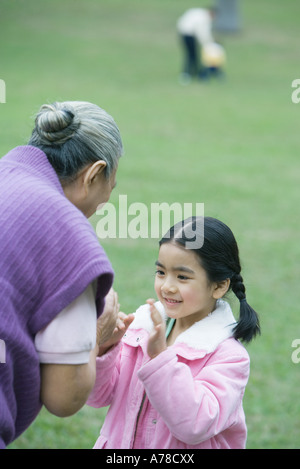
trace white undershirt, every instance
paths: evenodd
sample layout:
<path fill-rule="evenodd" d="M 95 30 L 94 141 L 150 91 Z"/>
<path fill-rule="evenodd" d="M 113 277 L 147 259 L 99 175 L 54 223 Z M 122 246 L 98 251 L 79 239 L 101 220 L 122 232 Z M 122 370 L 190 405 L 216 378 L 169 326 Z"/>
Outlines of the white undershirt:
<path fill-rule="evenodd" d="M 95 295 L 96 283 L 89 285 L 85 291 L 69 305 L 64 309 L 42 330 L 37 333 L 35 339 L 35 346 L 38 352 L 40 363 L 57 364 L 81 364 L 88 363 L 90 352 L 96 345 L 96 331 L 97 315 L 95 299 Z"/>

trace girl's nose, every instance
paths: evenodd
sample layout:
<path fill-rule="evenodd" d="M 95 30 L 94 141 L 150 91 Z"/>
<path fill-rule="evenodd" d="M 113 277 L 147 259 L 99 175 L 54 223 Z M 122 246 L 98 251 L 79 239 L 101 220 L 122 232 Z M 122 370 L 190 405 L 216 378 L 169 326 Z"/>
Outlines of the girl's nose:
<path fill-rule="evenodd" d="M 178 290 L 177 289 L 176 285 L 172 282 L 168 280 L 166 280 L 163 284 L 161 288 L 162 292 L 167 293 L 174 293 Z"/>

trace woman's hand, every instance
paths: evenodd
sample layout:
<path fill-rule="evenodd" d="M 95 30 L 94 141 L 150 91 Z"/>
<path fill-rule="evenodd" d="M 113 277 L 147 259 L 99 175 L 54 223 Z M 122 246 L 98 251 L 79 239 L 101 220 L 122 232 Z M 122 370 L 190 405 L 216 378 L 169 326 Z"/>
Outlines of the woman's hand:
<path fill-rule="evenodd" d="M 120 306 L 118 300 L 118 296 L 116 292 L 111 288 L 105 299 L 105 305 L 102 313 L 97 322 L 97 339 L 96 339 L 98 346 L 102 345 L 104 343 L 109 340 L 116 326 L 118 318 L 119 308 Z"/>
<path fill-rule="evenodd" d="M 97 332 L 98 356 L 102 355 L 110 348 L 121 340 L 130 325 L 134 319 L 134 314 L 127 315 L 124 313 L 119 311 L 118 295 L 112 288 L 106 298 L 104 310 L 97 322 Z"/>
<path fill-rule="evenodd" d="M 163 351 L 167 349 L 167 346 L 165 336 L 166 331 L 165 324 L 160 314 L 155 307 L 154 304 L 155 301 L 152 299 L 148 299 L 147 302 L 150 306 L 151 318 L 153 322 L 154 327 L 149 336 L 147 352 L 150 358 L 154 358 L 158 355 Z"/>

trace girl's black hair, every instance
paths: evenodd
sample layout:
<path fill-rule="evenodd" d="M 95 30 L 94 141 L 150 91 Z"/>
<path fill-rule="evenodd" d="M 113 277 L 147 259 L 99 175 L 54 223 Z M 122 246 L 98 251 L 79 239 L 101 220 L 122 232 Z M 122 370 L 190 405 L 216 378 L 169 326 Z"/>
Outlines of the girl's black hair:
<path fill-rule="evenodd" d="M 206 272 L 210 282 L 219 282 L 230 278 L 230 285 L 229 290 L 232 290 L 240 302 L 240 312 L 238 321 L 234 329 L 234 337 L 248 343 L 258 334 L 260 334 L 260 328 L 258 316 L 254 309 L 249 305 L 246 299 L 246 292 L 241 273 L 238 245 L 232 232 L 228 226 L 222 222 L 212 217 L 197 217 L 193 216 L 174 225 L 159 242 L 160 246 L 167 242 L 175 241 L 186 248 L 194 251 L 198 257 L 201 265 Z M 199 247 L 199 242 L 200 236 L 203 241 L 202 247 Z M 193 249 L 193 239 L 198 241 Z"/>

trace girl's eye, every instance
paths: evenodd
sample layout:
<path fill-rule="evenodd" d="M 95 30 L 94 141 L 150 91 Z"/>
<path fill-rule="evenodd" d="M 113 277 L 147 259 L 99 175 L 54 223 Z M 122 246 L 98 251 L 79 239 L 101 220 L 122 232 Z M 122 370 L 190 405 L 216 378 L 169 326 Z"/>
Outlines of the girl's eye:
<path fill-rule="evenodd" d="M 156 270 L 156 275 L 163 276 L 164 274 L 165 273 L 161 270 Z"/>
<path fill-rule="evenodd" d="M 178 279 L 183 280 L 188 280 L 189 278 L 189 277 L 182 275 L 178 275 Z"/>

